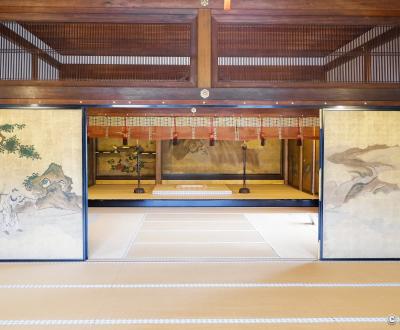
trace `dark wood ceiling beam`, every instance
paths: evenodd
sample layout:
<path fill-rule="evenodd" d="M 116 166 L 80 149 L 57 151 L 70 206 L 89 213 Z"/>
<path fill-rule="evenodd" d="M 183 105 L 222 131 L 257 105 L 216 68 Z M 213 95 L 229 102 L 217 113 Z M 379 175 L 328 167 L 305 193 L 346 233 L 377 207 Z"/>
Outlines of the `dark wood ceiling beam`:
<path fill-rule="evenodd" d="M 266 25 L 277 24 L 291 24 L 295 25 L 300 24 L 342 25 L 391 25 L 400 24 L 400 17 L 395 15 L 387 16 L 365 16 L 360 14 L 359 16 L 354 15 L 350 16 L 338 15 L 333 14 L 329 15 L 311 15 L 308 13 L 302 13 L 295 15 L 290 15 L 286 12 L 272 13 L 270 11 L 256 10 L 233 10 L 227 13 L 227 12 L 220 10 L 212 10 L 212 15 L 214 20 L 219 23 L 250 24 L 262 24 Z"/>
<path fill-rule="evenodd" d="M 125 105 L 132 104 L 185 104 L 189 105 L 196 104 L 200 105 L 207 104 L 227 104 L 240 105 L 245 107 L 251 104 L 269 104 L 275 106 L 278 101 L 279 106 L 285 105 L 289 106 L 312 105 L 317 106 L 354 104 L 362 106 L 365 102 L 383 105 L 388 104 L 400 106 L 400 97 L 399 88 L 344 88 L 237 88 L 218 88 L 210 89 L 210 97 L 206 100 L 202 99 L 200 95 L 201 88 L 139 88 L 117 87 L 83 87 L 31 86 L 9 85 L 2 84 L 0 91 L 0 103 L 7 104 L 28 104 L 32 103 L 45 104 L 73 104 L 78 105 L 83 104 L 112 105 L 121 104 Z"/>
<path fill-rule="evenodd" d="M 398 0 L 382 0 L 378 1 L 374 0 L 332 0 L 328 1 L 314 0 L 236 0 L 232 2 L 232 10 L 262 10 L 277 11 L 289 13 L 324 13 L 333 15 L 338 14 L 347 16 L 352 14 L 359 15 L 367 15 L 371 14 L 383 16 L 391 15 L 400 16 L 400 9 L 398 5 Z M 107 9 L 120 8 L 165 8 L 169 9 L 173 8 L 190 9 L 202 8 L 200 0 L 172 0 L 168 1 L 150 0 L 132 0 L 128 1 L 124 0 L 110 0 L 106 1 L 102 0 L 73 0 L 69 1 L 49 0 L 18 0 L 18 7 L 55 8 L 61 11 L 65 11 L 70 8 L 77 8 L 88 11 L 99 8 Z M 224 0 L 209 0 L 208 8 L 215 9 L 223 9 Z M 7 8 L 15 8 L 15 0 L 2 0 L 2 11 L 10 9 Z"/>
<path fill-rule="evenodd" d="M 81 22 L 90 23 L 94 22 L 115 23 L 184 23 L 193 21 L 197 15 L 197 10 L 192 9 L 188 10 L 174 9 L 140 9 L 118 8 L 92 8 L 88 9 L 82 8 L 63 8 L 49 7 L 45 8 L 37 7 L 0 7 L 0 20 L 37 22 L 64 22 L 77 23 Z"/>
<path fill-rule="evenodd" d="M 341 55 L 328 63 L 324 65 L 324 70 L 327 72 L 339 66 L 349 62 L 354 59 L 358 57 L 368 53 L 373 49 L 393 40 L 400 36 L 400 26 L 396 26 L 385 32 L 366 42 L 352 50 Z"/>
<path fill-rule="evenodd" d="M 59 68 L 61 64 L 56 60 L 44 51 L 28 41 L 10 29 L 4 25 L 0 23 L 0 35 L 16 45 L 21 47 L 30 53 L 34 54 L 55 68 Z"/>
<path fill-rule="evenodd" d="M 210 115 L 231 116 L 240 115 L 257 116 L 259 115 L 276 117 L 283 116 L 304 116 L 306 117 L 319 116 L 319 108 L 310 109 L 312 108 L 302 109 L 287 109 L 283 108 L 265 109 L 250 108 L 246 109 L 234 108 L 212 108 L 198 108 L 196 112 L 196 116 L 206 116 Z M 89 108 L 87 113 L 91 116 L 122 116 L 126 115 L 131 116 L 161 116 L 166 115 L 165 109 L 151 108 Z M 188 108 L 168 108 L 169 114 L 173 113 L 182 116 L 194 116 Z"/>
<path fill-rule="evenodd" d="M 108 80 L 109 84 L 111 80 L 120 80 L 138 84 L 148 82 L 154 82 L 161 81 L 167 84 L 167 88 L 169 83 L 174 83 L 178 82 L 181 86 L 192 87 L 191 78 L 190 66 L 176 65 L 159 65 L 155 66 L 147 65 L 108 65 L 78 64 L 63 64 L 60 69 L 59 80 L 91 80 L 95 83 L 97 81 Z"/>

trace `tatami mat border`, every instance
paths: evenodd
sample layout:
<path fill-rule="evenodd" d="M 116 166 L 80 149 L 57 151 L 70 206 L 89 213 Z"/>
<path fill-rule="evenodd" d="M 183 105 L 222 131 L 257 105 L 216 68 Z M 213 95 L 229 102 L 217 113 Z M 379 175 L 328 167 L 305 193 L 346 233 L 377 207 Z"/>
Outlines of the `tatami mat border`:
<path fill-rule="evenodd" d="M 0 320 L 0 326 L 46 326 L 69 325 L 75 326 L 86 325 L 139 325 L 186 324 L 302 324 L 353 323 L 388 323 L 388 317 L 317 317 L 315 318 L 262 318 L 214 319 L 209 318 L 201 319 L 117 319 L 98 319 L 64 320 Z"/>
<path fill-rule="evenodd" d="M 400 283 L 394 283 L 169 283 L 131 284 L 14 284 L 0 285 L 0 290 L 5 289 L 159 289 L 163 289 L 200 288 L 252 288 L 358 288 L 381 287 L 400 287 Z"/>

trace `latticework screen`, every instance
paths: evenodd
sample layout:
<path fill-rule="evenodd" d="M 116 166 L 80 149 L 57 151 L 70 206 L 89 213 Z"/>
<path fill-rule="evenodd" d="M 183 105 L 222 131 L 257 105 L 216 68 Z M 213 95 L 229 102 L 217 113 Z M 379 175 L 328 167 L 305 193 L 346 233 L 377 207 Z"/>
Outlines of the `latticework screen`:
<path fill-rule="evenodd" d="M 59 80 L 80 81 L 91 80 L 116 81 L 148 83 L 174 83 L 178 85 L 189 86 L 194 84 L 195 76 L 194 67 L 192 59 L 195 53 L 195 44 L 193 40 L 193 24 L 189 22 L 177 23 L 120 23 L 49 23 L 15 22 L 0 22 L 0 79 L 5 80 Z"/>
<path fill-rule="evenodd" d="M 250 84 L 254 86 L 274 82 L 350 83 L 400 83 L 400 26 L 344 25 L 289 25 L 229 23 L 216 22 L 216 38 L 214 45 L 216 55 L 214 59 L 217 70 L 214 83 L 222 87 Z"/>

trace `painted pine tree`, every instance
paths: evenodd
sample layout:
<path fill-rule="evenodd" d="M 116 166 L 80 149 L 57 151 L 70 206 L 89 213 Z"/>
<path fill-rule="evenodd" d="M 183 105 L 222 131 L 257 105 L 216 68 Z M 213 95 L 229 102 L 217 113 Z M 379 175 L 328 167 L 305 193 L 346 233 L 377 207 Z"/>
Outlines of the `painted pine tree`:
<path fill-rule="evenodd" d="M 20 130 L 24 129 L 26 125 L 24 124 L 5 124 L 0 126 L 0 154 L 8 153 L 9 154 L 15 154 L 19 156 L 19 158 L 40 159 L 40 155 L 35 149 L 34 145 L 28 145 L 22 144 L 20 140 L 14 132 Z"/>

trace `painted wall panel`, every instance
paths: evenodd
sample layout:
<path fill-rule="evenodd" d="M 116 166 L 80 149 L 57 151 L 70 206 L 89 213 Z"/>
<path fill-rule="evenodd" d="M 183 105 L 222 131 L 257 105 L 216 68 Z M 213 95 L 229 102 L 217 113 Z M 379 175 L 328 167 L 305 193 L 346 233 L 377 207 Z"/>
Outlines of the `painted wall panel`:
<path fill-rule="evenodd" d="M 294 187 L 299 188 L 299 181 L 300 171 L 299 173 L 300 168 L 299 164 L 300 158 L 300 148 L 301 147 L 297 146 L 296 140 L 290 139 L 288 142 L 288 166 L 289 170 L 288 175 L 288 181 L 290 185 Z"/>
<path fill-rule="evenodd" d="M 171 141 L 162 141 L 162 174 L 235 174 L 240 175 L 242 172 L 242 156 L 241 141 L 216 141 L 215 146 L 209 146 L 209 140 L 180 140 L 178 145 L 174 146 Z M 265 146 L 261 146 L 259 141 L 247 141 L 248 148 L 247 153 L 247 174 L 279 174 L 281 170 L 281 143 L 279 139 L 268 139 Z"/>
<path fill-rule="evenodd" d="M 400 112 L 394 111 L 371 111 L 355 110 L 333 111 L 326 110 L 323 114 L 324 142 L 323 189 L 323 258 L 400 258 L 400 252 L 400 145 L 400 134 L 398 127 L 400 120 Z"/>
<path fill-rule="evenodd" d="M 83 199 L 82 136 L 82 110 L 50 109 L 0 109 L 0 259 L 39 259 L 84 259 L 84 204 Z"/>
<path fill-rule="evenodd" d="M 125 148 L 124 150 L 122 138 L 97 138 L 96 176 L 104 178 L 108 177 L 112 178 L 133 179 L 137 179 L 136 168 L 136 157 L 133 149 Z M 156 141 L 129 139 L 127 146 L 132 147 L 139 145 L 144 149 L 143 153 L 141 155 L 141 160 L 143 164 L 141 171 L 142 178 L 153 179 L 155 178 L 155 163 Z M 116 149 L 120 150 L 116 153 Z"/>

